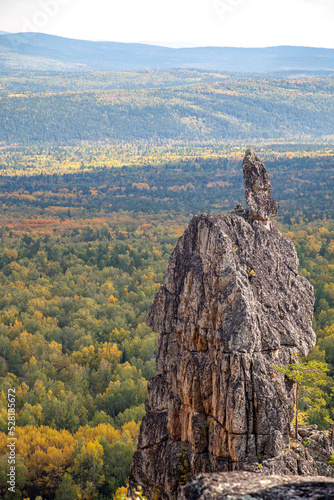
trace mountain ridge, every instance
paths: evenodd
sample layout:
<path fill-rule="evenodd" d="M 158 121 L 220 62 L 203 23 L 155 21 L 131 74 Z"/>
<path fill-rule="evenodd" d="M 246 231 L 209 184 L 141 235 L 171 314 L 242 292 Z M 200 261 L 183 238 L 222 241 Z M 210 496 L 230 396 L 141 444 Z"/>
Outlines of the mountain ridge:
<path fill-rule="evenodd" d="M 85 71 L 105 71 L 196 68 L 210 70 L 236 72 L 264 72 L 297 70 L 306 71 L 334 71 L 334 49 L 294 46 L 280 46 L 261 48 L 223 47 L 199 47 L 175 48 L 139 43 L 107 42 L 80 40 L 39 33 L 18 33 L 14 34 L 1 34 L 0 43 L 0 70 L 20 69 L 33 70 L 37 68 L 44 70 Z"/>

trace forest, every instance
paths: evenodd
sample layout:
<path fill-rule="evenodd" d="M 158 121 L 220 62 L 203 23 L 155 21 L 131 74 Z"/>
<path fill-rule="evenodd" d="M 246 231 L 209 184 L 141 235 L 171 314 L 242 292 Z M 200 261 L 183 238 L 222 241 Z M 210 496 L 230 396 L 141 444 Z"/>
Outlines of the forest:
<path fill-rule="evenodd" d="M 246 147 L 253 146 L 267 165 L 275 197 L 281 204 L 276 226 L 295 243 L 300 263 L 300 273 L 313 283 L 316 298 L 313 323 L 318 341 L 304 363 L 319 362 L 323 368 L 318 405 L 309 407 L 301 402 L 300 415 L 304 422 L 317 423 L 321 429 L 331 427 L 334 417 L 334 229 L 333 217 L 334 149 L 331 137 L 333 121 L 333 82 L 330 78 L 298 77 L 287 79 L 226 75 L 189 70 L 168 72 L 73 74 L 8 73 L 0 79 L 0 474 L 0 498 L 12 499 L 7 489 L 7 389 L 15 389 L 17 426 L 16 495 L 17 500 L 110 500 L 124 493 L 146 400 L 147 381 L 154 376 L 158 337 L 146 324 L 147 313 L 164 276 L 171 251 L 193 215 L 200 213 L 229 213 L 239 202 L 245 206 L 241 162 Z"/>
<path fill-rule="evenodd" d="M 7 499 L 5 480 L 6 466 L 7 390 L 14 387 L 17 395 L 18 441 L 18 472 L 19 498 L 61 499 L 66 491 L 67 498 L 108 499 L 124 490 L 144 408 L 147 380 L 154 375 L 158 336 L 145 325 L 146 315 L 164 275 L 170 253 L 194 213 L 230 211 L 244 197 L 240 163 L 227 157 L 216 159 L 209 158 L 145 167 L 103 168 L 64 174 L 10 175 L 1 177 L 0 286 L 0 392 L 0 435 L 2 496 Z M 273 160 L 267 164 L 281 209 L 277 222 L 279 229 L 294 241 L 299 255 L 301 272 L 315 287 L 316 300 L 314 322 L 319 342 L 309 358 L 328 364 L 329 371 L 323 382 L 323 405 L 316 410 L 302 408 L 305 419 L 326 428 L 334 405 L 332 397 L 334 369 L 334 267 L 333 176 L 332 158 L 291 155 L 283 160 Z"/>
<path fill-rule="evenodd" d="M 275 74 L 254 78 L 223 73 L 185 70 L 171 71 L 146 71 L 134 73 L 106 73 L 71 75 L 56 72 L 51 80 L 50 75 L 25 73 L 17 74 L 2 72 L 0 91 L 0 142 L 7 144 L 22 144 L 26 145 L 48 143 L 59 145 L 75 141 L 110 141 L 114 143 L 139 142 L 158 144 L 169 142 L 203 143 L 203 141 L 236 140 L 298 139 L 300 141 L 332 136 L 334 119 L 333 79 L 329 77 L 313 76 L 299 74 L 282 77 Z"/>

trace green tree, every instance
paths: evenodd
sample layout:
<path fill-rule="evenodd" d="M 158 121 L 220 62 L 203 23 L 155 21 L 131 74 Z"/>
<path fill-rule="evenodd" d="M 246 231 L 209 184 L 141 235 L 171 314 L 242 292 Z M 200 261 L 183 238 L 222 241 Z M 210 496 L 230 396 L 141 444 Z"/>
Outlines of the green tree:
<path fill-rule="evenodd" d="M 324 389 L 330 384 L 327 375 L 329 369 L 327 363 L 311 360 L 312 361 L 298 362 L 289 364 L 282 367 L 276 365 L 273 368 L 284 374 L 287 378 L 295 383 L 296 393 L 295 424 L 295 438 L 298 439 L 298 421 L 299 403 L 302 402 L 306 406 L 308 410 L 317 411 L 326 406 L 326 397 L 327 395 Z"/>
<path fill-rule="evenodd" d="M 104 464 L 103 471 L 106 479 L 100 491 L 101 491 L 106 498 L 112 498 L 118 488 L 125 485 L 128 479 L 130 468 L 130 464 L 136 446 L 129 440 L 118 440 L 112 445 L 109 444 L 103 436 L 99 441 L 103 448 L 104 452 Z"/>
<path fill-rule="evenodd" d="M 55 500 L 77 500 L 79 493 L 79 487 L 74 481 L 72 477 L 69 473 L 65 473 L 57 491 L 55 496 Z"/>

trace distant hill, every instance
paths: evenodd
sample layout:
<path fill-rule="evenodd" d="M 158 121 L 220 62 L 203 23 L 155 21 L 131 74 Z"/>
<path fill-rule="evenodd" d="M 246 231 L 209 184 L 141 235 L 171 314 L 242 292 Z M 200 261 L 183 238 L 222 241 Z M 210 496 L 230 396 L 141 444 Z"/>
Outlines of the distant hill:
<path fill-rule="evenodd" d="M 180 69 L 176 70 L 74 73 L 38 72 L 14 72 L 0 77 L 0 143 L 15 144 L 49 143 L 64 144 L 79 141 L 141 142 L 158 144 L 170 141 L 198 142 L 227 140 L 252 142 L 273 139 L 298 140 L 326 138 L 333 138 L 334 122 L 334 79 L 330 77 L 307 76 L 271 77 L 253 78 L 240 74 L 231 76 L 212 71 Z"/>
<path fill-rule="evenodd" d="M 0 70 L 37 70 L 60 71 L 110 71 L 164 69 L 177 68 L 181 69 L 192 68 L 220 71 L 235 72 L 244 72 L 303 71 L 334 71 L 334 49 L 285 46 L 262 48 L 203 47 L 195 48 L 182 48 L 178 49 L 144 44 L 109 42 L 96 42 L 71 39 L 36 33 L 4 34 L 0 34 Z"/>

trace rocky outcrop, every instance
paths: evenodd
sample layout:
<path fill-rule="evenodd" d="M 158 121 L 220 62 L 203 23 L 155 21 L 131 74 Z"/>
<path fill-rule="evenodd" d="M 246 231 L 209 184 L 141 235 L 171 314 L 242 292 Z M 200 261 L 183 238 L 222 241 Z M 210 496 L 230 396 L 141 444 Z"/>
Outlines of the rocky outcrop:
<path fill-rule="evenodd" d="M 244 473 L 229 472 L 231 473 L 202 474 L 192 480 L 185 486 L 182 489 L 179 496 L 179 500 L 250 500 L 288 500 L 310 499 L 333 500 L 334 496 L 334 479 L 311 476 L 279 476 L 275 475 L 263 477 L 259 474 L 243 472 Z"/>
<path fill-rule="evenodd" d="M 298 259 L 292 242 L 280 234 L 269 218 L 278 211 L 278 204 L 271 196 L 269 178 L 264 166 L 252 151 L 247 151 L 243 165 L 248 211 L 239 207 L 230 215 L 201 215 L 194 217 L 171 255 L 164 283 L 157 294 L 148 318 L 148 324 L 160 334 L 156 377 L 149 382 L 145 416 L 142 423 L 137 451 L 131 465 L 130 488 L 138 484 L 143 486 L 144 493 L 150 497 L 175 499 L 179 485 L 197 473 L 256 468 L 262 461 L 262 467 L 272 473 L 279 467 L 280 458 L 291 452 L 289 434 L 295 400 L 294 386 L 272 367 L 293 362 L 295 353 L 305 355 L 316 340 L 311 324 L 314 300 L 312 285 L 298 274 Z M 298 474 L 298 468 L 289 470 L 283 459 L 282 469 Z M 278 460 L 276 464 L 266 465 L 267 461 Z"/>

